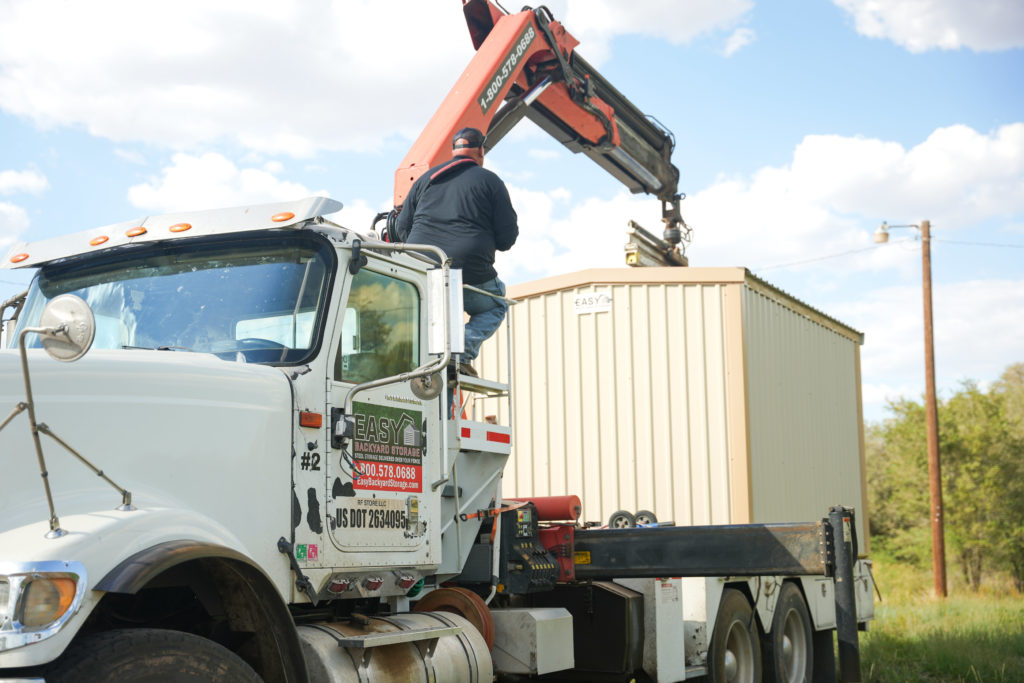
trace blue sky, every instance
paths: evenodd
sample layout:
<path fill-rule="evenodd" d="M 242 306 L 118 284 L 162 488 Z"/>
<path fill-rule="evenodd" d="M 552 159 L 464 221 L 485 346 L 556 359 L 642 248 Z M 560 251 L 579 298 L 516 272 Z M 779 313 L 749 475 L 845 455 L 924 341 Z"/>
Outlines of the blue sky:
<path fill-rule="evenodd" d="M 870 236 L 879 223 L 932 222 L 938 384 L 947 396 L 964 378 L 990 382 L 1010 363 L 1024 361 L 1024 42 L 1024 6 L 1017 0 L 820 0 L 816 2 L 735 0 L 557 0 L 547 4 L 581 44 L 577 49 L 629 98 L 675 133 L 685 216 L 695 235 L 688 251 L 693 266 L 741 266 L 866 334 L 862 363 L 866 418 L 882 419 L 887 398 L 920 396 L 923 387 L 920 252 L 913 230 L 893 231 L 891 243 L 875 248 Z M 374 213 L 389 206 L 395 167 L 473 54 L 458 2 L 305 2 L 58 3 L 0 0 L 0 254 L 16 241 L 39 239 L 156 213 L 326 194 L 347 204 L 340 222 L 363 230 Z M 498 261 L 502 278 L 512 283 L 590 267 L 619 266 L 629 218 L 658 231 L 658 201 L 630 195 L 588 159 L 572 155 L 525 122 L 488 156 L 487 164 L 505 178 L 520 216 L 521 242 Z M 0 300 L 20 290 L 29 273 L 0 270 Z"/>

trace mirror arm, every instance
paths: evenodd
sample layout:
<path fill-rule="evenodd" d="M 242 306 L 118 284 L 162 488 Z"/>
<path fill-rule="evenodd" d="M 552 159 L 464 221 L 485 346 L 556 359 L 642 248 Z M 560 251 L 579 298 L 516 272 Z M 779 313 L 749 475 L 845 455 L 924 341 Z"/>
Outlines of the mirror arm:
<path fill-rule="evenodd" d="M 407 381 L 416 378 L 430 375 L 446 368 L 451 360 L 451 345 L 446 333 L 445 351 L 441 356 L 426 364 L 408 372 L 369 381 L 355 385 L 347 394 L 343 410 L 333 430 L 332 439 L 337 441 L 341 450 L 345 449 L 354 429 L 354 396 L 369 389 L 388 384 Z M 372 245 L 374 250 L 401 252 L 421 252 L 435 255 L 441 263 L 445 278 L 449 280 L 451 260 L 440 248 L 432 245 L 401 243 L 383 243 Z M 355 262 L 361 258 L 365 261 L 366 257 L 361 254 L 362 244 L 358 239 L 353 241 L 352 249 L 353 253 L 349 263 L 350 273 Z M 448 297 L 444 301 L 444 318 L 447 322 L 450 316 Z"/>

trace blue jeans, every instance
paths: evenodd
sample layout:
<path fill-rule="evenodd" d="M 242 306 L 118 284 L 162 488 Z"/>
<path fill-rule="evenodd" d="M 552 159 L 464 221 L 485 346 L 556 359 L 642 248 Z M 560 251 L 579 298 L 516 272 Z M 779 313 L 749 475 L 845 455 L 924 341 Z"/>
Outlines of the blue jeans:
<path fill-rule="evenodd" d="M 464 303 L 464 311 L 469 314 L 470 318 L 465 327 L 465 350 L 460 358 L 464 362 L 470 362 L 477 357 L 481 344 L 499 328 L 506 314 L 508 305 L 503 299 L 496 299 L 468 289 L 463 291 Z M 489 281 L 471 286 L 504 297 L 506 290 L 505 285 L 497 277 Z"/>

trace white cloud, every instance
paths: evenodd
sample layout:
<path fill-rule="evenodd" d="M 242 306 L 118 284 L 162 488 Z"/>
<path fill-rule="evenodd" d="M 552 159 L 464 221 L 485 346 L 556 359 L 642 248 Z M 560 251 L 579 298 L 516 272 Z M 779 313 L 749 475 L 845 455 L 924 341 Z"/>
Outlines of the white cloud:
<path fill-rule="evenodd" d="M 920 144 L 908 150 L 897 143 L 856 137 L 808 136 L 796 147 L 791 164 L 785 167 L 765 167 L 749 178 L 724 178 L 684 202 L 684 214 L 695 230 L 693 254 L 701 263 L 771 265 L 871 247 L 870 234 L 882 219 L 900 223 L 928 218 L 943 230 L 960 229 L 992 217 L 1019 220 L 1024 211 L 1024 123 L 1015 123 L 987 135 L 961 125 L 938 129 Z M 825 264 L 828 268 L 875 269 L 907 261 L 901 250 L 877 249 Z"/>
<path fill-rule="evenodd" d="M 729 28 L 742 18 L 753 6 L 752 0 L 708 0 L 681 2 L 677 0 L 650 0 L 628 3 L 617 0 L 556 0 L 546 3 L 571 34 L 581 41 L 580 52 L 587 60 L 598 65 L 609 57 L 611 40 L 618 35 L 638 35 L 664 40 L 676 45 L 687 43 L 700 35 Z"/>
<path fill-rule="evenodd" d="M 724 50 L 724 56 L 730 57 L 744 47 L 754 42 L 756 35 L 755 30 L 748 28 L 738 28 L 728 37 Z"/>
<path fill-rule="evenodd" d="M 263 0 L 238 4 L 229 0 L 210 0 L 152 4 L 118 0 L 62 4 L 59 8 L 28 0 L 0 3 L 0 105 L 6 112 L 30 118 L 43 127 L 81 125 L 94 135 L 117 141 L 147 141 L 180 148 L 225 138 L 254 150 L 302 156 L 319 149 L 372 149 L 398 130 L 412 137 L 436 107 L 474 52 L 458 4 L 402 3 L 400 22 L 385 16 L 379 3 L 367 0 L 326 3 L 285 3 Z"/>
<path fill-rule="evenodd" d="M 915 268 L 921 251 L 916 245 L 898 245 L 911 236 L 895 234 L 887 248 L 874 248 L 872 233 L 883 218 L 895 224 L 929 218 L 937 230 L 962 230 L 994 216 L 1014 224 L 1024 220 L 1024 123 L 1015 123 L 987 135 L 959 125 L 939 129 L 910 150 L 897 143 L 857 137 L 807 136 L 795 149 L 789 166 L 763 168 L 749 177 L 724 177 L 682 202 L 682 211 L 695 236 L 688 253 L 694 266 L 745 266 L 753 269 L 809 261 L 802 269 L 821 268 L 835 274 L 898 267 L 907 272 Z M 514 247 L 511 253 L 498 258 L 513 282 L 586 268 L 623 265 L 622 251 L 608 245 L 626 244 L 626 224 L 631 218 L 656 234 L 661 233 L 660 205 L 654 198 L 622 192 L 611 197 L 578 198 L 571 206 L 565 196 L 509 188 L 515 207 L 521 212 L 520 225 L 527 248 Z M 838 259 L 815 260 L 832 254 L 848 254 Z"/>
<path fill-rule="evenodd" d="M 0 247 L 5 247 L 12 243 L 19 234 L 29 226 L 29 220 L 27 214 L 24 209 L 16 205 L 5 202 L 0 202 Z"/>
<path fill-rule="evenodd" d="M 122 148 L 115 148 L 114 151 L 115 156 L 129 163 L 136 165 L 146 165 L 146 159 L 140 152 Z"/>
<path fill-rule="evenodd" d="M 936 356 L 936 379 L 941 395 L 947 396 L 962 380 L 996 378 L 1008 364 L 1024 360 L 1019 341 L 1024 334 L 1024 280 L 974 280 L 936 286 L 933 292 L 934 343 Z M 886 401 L 902 396 L 919 401 L 924 390 L 923 335 L 923 310 L 920 284 L 871 289 L 855 300 L 833 305 L 828 312 L 865 333 L 865 344 L 862 350 L 862 373 L 865 379 L 863 394 L 866 412 L 877 414 Z"/>
<path fill-rule="evenodd" d="M 281 168 L 271 163 L 263 168 L 240 168 L 222 155 L 210 153 L 197 157 L 180 153 L 173 156 L 171 165 L 162 169 L 160 175 L 129 189 L 128 198 L 133 205 L 147 211 L 159 213 L 187 210 L 198 210 L 228 206 L 305 198 L 311 195 L 327 195 L 325 190 L 311 191 L 303 185 L 278 178 Z"/>
<path fill-rule="evenodd" d="M 935 48 L 946 49 L 958 49 L 964 47 L 977 51 L 990 51 L 1024 47 L 1024 3 L 1016 0 L 901 0 L 834 0 L 835 4 L 853 15 L 857 32 L 873 38 L 886 38 L 916 53 Z"/>
<path fill-rule="evenodd" d="M 40 194 L 50 187 L 47 178 L 42 174 L 32 170 L 21 171 L 5 170 L 0 172 L 0 195 L 7 195 L 19 193 Z"/>
<path fill-rule="evenodd" d="M 145 141 L 183 150 L 223 140 L 263 153 L 308 156 L 319 150 L 376 150 L 389 136 L 415 137 L 474 55 L 459 3 L 405 2 L 385 6 L 373 0 L 291 3 L 262 0 L 240 3 L 229 0 L 186 0 L 176 3 L 143 3 L 121 0 L 61 4 L 60 8 L 30 0 L 0 2 L 0 109 L 30 119 L 41 127 L 82 126 L 91 134 L 118 142 Z M 751 0 L 680 2 L 661 0 L 625 5 L 609 0 L 566 0 L 554 15 L 584 41 L 583 54 L 593 60 L 607 54 L 610 38 L 625 33 L 647 35 L 676 42 L 731 24 L 751 7 Z"/>

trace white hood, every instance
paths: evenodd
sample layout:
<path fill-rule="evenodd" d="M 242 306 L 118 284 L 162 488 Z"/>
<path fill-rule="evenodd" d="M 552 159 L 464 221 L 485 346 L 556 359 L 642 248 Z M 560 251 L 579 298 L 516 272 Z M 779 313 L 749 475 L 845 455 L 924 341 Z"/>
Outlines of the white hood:
<path fill-rule="evenodd" d="M 115 512 L 122 496 L 57 443 L 40 434 L 57 515 L 69 535 L 57 540 L 44 540 L 49 514 L 26 411 L 0 431 L 0 560 L 75 559 L 99 550 L 97 540 L 121 530 L 126 532 L 121 542 L 103 544 L 104 565 L 111 565 L 153 543 L 180 538 L 203 540 L 232 546 L 262 563 L 288 560 L 276 554 L 276 538 L 289 535 L 291 499 L 292 400 L 287 378 L 276 368 L 223 361 L 208 354 L 137 350 L 95 350 L 75 363 L 60 363 L 33 349 L 29 359 L 37 419 L 130 493 L 139 512 Z M 0 421 L 25 397 L 18 351 L 3 349 L 0 353 Z"/>

